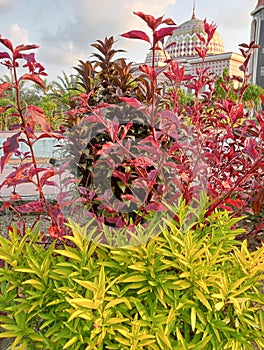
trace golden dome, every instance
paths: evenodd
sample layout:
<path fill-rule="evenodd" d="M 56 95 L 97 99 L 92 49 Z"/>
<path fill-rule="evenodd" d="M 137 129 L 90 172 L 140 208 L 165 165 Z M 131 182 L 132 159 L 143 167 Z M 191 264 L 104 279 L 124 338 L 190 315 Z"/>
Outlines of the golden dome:
<path fill-rule="evenodd" d="M 167 61 L 170 57 L 171 56 L 167 52 L 160 48 L 160 49 L 155 50 L 155 59 L 154 57 L 155 66 L 163 66 L 167 63 L 164 62 Z M 152 64 L 152 50 L 150 50 L 147 55 L 145 60 L 145 64 L 150 65 Z"/>
<path fill-rule="evenodd" d="M 200 40 L 196 34 L 204 35 L 204 23 L 202 20 L 196 19 L 194 13 L 192 18 L 182 24 L 175 30 L 173 34 L 166 42 L 165 47 L 170 45 L 166 51 L 170 56 L 171 58 L 184 57 L 196 56 L 198 55 L 195 49 L 195 46 L 200 47 L 202 46 Z M 217 54 L 224 53 L 224 45 L 222 40 L 220 36 L 217 31 L 216 31 L 209 45 L 208 54 Z"/>

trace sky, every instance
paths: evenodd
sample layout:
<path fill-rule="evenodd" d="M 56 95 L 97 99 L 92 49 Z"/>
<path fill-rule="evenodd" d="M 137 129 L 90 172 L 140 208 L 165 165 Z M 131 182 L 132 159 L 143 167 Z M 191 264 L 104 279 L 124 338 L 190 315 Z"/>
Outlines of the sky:
<path fill-rule="evenodd" d="M 39 45 L 39 49 L 35 50 L 36 58 L 46 69 L 50 81 L 55 80 L 65 72 L 68 75 L 76 73 L 73 67 L 78 65 L 78 61 L 90 59 L 91 53 L 97 51 L 90 45 L 107 37 L 114 36 L 116 41 L 115 48 L 127 50 L 122 56 L 133 62 L 143 62 L 149 49 L 148 43 L 133 39 L 120 38 L 120 34 L 136 29 L 148 31 L 146 25 L 140 18 L 133 14 L 133 11 L 140 11 L 158 17 L 163 15 L 172 18 L 177 25 L 179 25 L 192 17 L 193 0 L 0 0 L 0 33 L 2 37 L 10 39 L 15 45 L 31 43 Z M 226 52 L 239 52 L 238 45 L 242 43 L 249 43 L 250 37 L 251 12 L 257 5 L 258 0 L 196 0 L 196 17 L 217 24 L 217 29 L 223 40 Z M 7 73 L 0 66 L 0 76 Z M 4 51 L 4 47 L 0 45 L 0 52 Z"/>

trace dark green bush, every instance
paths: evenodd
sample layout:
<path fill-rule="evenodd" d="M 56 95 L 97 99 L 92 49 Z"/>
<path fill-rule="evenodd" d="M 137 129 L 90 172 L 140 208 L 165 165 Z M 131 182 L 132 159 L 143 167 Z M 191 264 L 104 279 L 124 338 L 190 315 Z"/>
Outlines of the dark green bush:
<path fill-rule="evenodd" d="M 264 295 L 259 291 L 263 282 L 264 246 L 253 252 L 248 251 L 246 241 L 240 244 L 234 238 L 243 231 L 234 227 L 239 219 L 233 218 L 226 212 L 216 212 L 204 219 L 204 209 L 195 210 L 193 223 L 185 224 L 189 211 L 182 201 L 175 211 L 179 218 L 179 223 L 164 218 L 160 228 L 160 234 L 146 244 L 125 249 L 111 249 L 89 242 L 89 237 L 83 238 L 86 234 L 86 228 L 80 228 L 76 223 L 70 222 L 73 233 L 60 247 L 54 242 L 47 247 L 37 232 L 28 232 L 24 237 L 20 237 L 15 230 L 9 232 L 9 239 L 0 237 L 0 258 L 4 262 L 0 272 L 1 291 L 0 302 L 0 309 L 4 312 L 0 318 L 1 327 L 6 331 L 0 333 L 1 338 L 14 337 L 12 349 L 75 349 L 133 349 L 174 350 L 191 349 L 196 350 L 253 349 L 253 343 L 260 349 L 264 349 Z"/>

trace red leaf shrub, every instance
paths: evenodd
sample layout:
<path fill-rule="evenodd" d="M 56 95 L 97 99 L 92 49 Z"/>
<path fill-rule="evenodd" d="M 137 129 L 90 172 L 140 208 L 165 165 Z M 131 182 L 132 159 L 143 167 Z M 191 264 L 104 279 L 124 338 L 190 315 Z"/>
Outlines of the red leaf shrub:
<path fill-rule="evenodd" d="M 85 207 L 87 216 L 96 218 L 99 226 L 102 222 L 115 227 L 131 226 L 148 219 L 149 213 L 166 210 L 161 198 L 175 201 L 180 193 L 189 203 L 200 190 L 195 184 L 195 178 L 198 182 L 205 176 L 203 163 L 189 161 L 191 151 L 198 160 L 205 159 L 207 170 L 206 178 L 207 184 L 206 191 L 211 200 L 208 214 L 216 208 L 230 210 L 236 215 L 252 212 L 259 213 L 263 205 L 264 131 L 264 112 L 249 114 L 242 102 L 243 96 L 249 85 L 248 64 L 253 51 L 257 47 L 252 41 L 249 45 L 241 44 L 240 49 L 245 61 L 241 67 L 244 77 L 228 77 L 220 83 L 225 97 L 219 95 L 215 85 L 217 77 L 205 67 L 204 62 L 208 48 L 216 29 L 215 24 L 204 21 L 205 34 L 199 37 L 203 45 L 196 50 L 202 62 L 194 75 L 186 77 L 184 69 L 179 63 L 168 60 L 162 69 L 158 69 L 153 61 L 151 66 L 140 65 L 141 77 L 132 80 L 130 65 L 126 65 L 123 59 L 112 61 L 113 54 L 122 51 L 111 48 L 115 40 L 111 37 L 92 45 L 101 53 L 94 53 L 95 62 L 81 62 L 76 71 L 81 74 L 80 86 L 86 89 L 72 99 L 72 107 L 67 113 L 67 124 L 73 126 L 68 138 L 72 144 L 74 157 L 72 161 L 78 173 L 77 179 L 69 180 L 68 184 L 78 184 L 78 208 Z M 39 217 L 44 213 L 49 217 L 51 223 L 49 229 L 50 236 L 57 238 L 65 232 L 63 226 L 65 219 L 61 213 L 72 204 L 67 193 L 59 193 L 57 206 L 50 205 L 45 198 L 43 188 L 54 174 L 54 168 L 39 169 L 34 156 L 33 146 L 36 141 L 35 128 L 37 124 L 47 137 L 61 138 L 61 134 L 52 132 L 43 111 L 35 106 L 28 106 L 26 110 L 22 109 L 18 93 L 17 112 L 21 119 L 19 131 L 5 142 L 1 166 L 2 171 L 12 154 L 17 152 L 22 133 L 26 135 L 24 141 L 29 146 L 32 159 L 28 166 L 20 165 L 13 176 L 6 179 L 4 185 L 10 186 L 23 182 L 30 182 L 36 186 L 39 196 L 37 202 L 15 207 L 18 213 L 35 211 Z M 37 45 L 21 45 L 13 49 L 12 43 L 7 39 L 0 38 L 0 42 L 9 50 L 0 54 L 1 63 L 16 73 L 21 59 L 26 63 L 22 66 L 30 71 L 16 79 L 13 87 L 8 83 L 0 84 L 0 97 L 10 88 L 20 90 L 20 81 L 29 80 L 45 88 L 42 76 L 46 74 L 42 65 L 36 62 L 35 55 L 24 51 L 35 49 Z M 161 48 L 165 37 L 172 34 L 176 27 L 170 18 L 158 18 L 139 12 L 134 13 L 144 20 L 152 32 L 152 37 L 142 31 L 134 30 L 122 35 L 123 37 L 142 40 L 150 43 L 153 58 L 156 50 Z M 97 194 L 93 184 L 99 179 L 95 169 L 104 163 L 106 167 L 100 176 L 107 181 L 110 176 L 109 186 Z M 181 87 L 194 90 L 194 98 L 190 104 L 181 104 Z M 162 95 L 157 84 L 158 77 L 162 72 L 167 78 L 170 88 Z M 78 137 L 88 140 L 85 145 L 75 144 Z M 186 144 L 187 131 L 191 131 L 193 139 Z M 175 176 L 165 180 L 168 171 L 173 171 Z M 235 81 L 240 85 L 233 89 L 231 81 Z M 119 106 L 122 105 L 122 114 L 118 115 Z M 140 200 L 142 205 L 134 209 Z M 71 162 L 64 167 L 71 168 Z M 14 193 L 10 200 L 17 198 Z M 9 200 L 8 208 L 13 205 Z M 235 98 L 230 98 L 232 92 Z"/>
<path fill-rule="evenodd" d="M 60 213 L 52 207 L 45 197 L 43 188 L 46 184 L 55 185 L 55 182 L 48 181 L 54 174 L 54 169 L 50 167 L 46 168 L 40 168 L 37 162 L 33 146 L 38 139 L 42 137 L 62 138 L 64 136 L 58 132 L 52 132 L 43 110 L 36 106 L 30 105 L 25 108 L 22 107 L 21 94 L 21 82 L 29 80 L 45 89 L 45 84 L 41 77 L 47 75 L 43 66 L 36 61 L 34 53 L 26 53 L 24 52 L 38 48 L 38 45 L 20 45 L 14 48 L 10 40 L 4 39 L 0 36 L 0 42 L 9 50 L 0 54 L 0 63 L 13 73 L 14 83 L 5 82 L 0 85 L 0 97 L 4 97 L 6 89 L 16 89 L 16 108 L 16 114 L 20 119 L 20 124 L 14 126 L 16 133 L 6 139 L 3 145 L 3 155 L 1 158 L 1 173 L 13 154 L 20 156 L 20 163 L 15 167 L 14 171 L 9 174 L 0 186 L 1 189 L 5 186 L 14 188 L 9 200 L 4 203 L 1 210 L 8 208 L 14 211 L 19 218 L 20 227 L 26 230 L 26 219 L 22 216 L 25 214 L 34 213 L 36 218 L 34 225 L 40 218 L 46 217 L 50 222 L 51 227 L 57 228 L 57 237 L 65 235 L 65 228 L 61 223 Z M 17 185 L 22 184 L 34 184 L 38 198 L 34 201 L 23 204 L 17 204 L 21 200 L 21 196 L 16 190 Z M 23 153 L 19 151 L 19 142 L 22 142 L 29 147 L 29 152 Z M 22 68 L 26 69 L 30 72 L 18 76 L 18 68 L 21 67 L 21 61 L 26 63 L 22 64 Z M 39 138 L 36 134 L 36 126 L 39 126 L 43 133 Z M 1 113 L 6 109 L 1 109 Z"/>

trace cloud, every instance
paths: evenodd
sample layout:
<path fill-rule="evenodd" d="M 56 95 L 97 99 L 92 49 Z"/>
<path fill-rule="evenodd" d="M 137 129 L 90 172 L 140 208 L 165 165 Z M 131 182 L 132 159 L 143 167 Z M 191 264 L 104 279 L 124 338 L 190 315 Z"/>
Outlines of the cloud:
<path fill-rule="evenodd" d="M 11 9 L 13 5 L 14 1 L 15 0 L 0 0 L 0 11 L 6 11 Z"/>
<path fill-rule="evenodd" d="M 142 43 L 137 40 L 122 39 L 119 35 L 130 30 L 135 29 L 148 30 L 146 23 L 132 13 L 135 11 L 141 11 L 146 13 L 150 13 L 155 16 L 160 16 L 166 13 L 166 8 L 170 5 L 174 4 L 176 0 L 152 0 L 151 5 L 151 10 L 148 2 L 139 0 L 126 1 L 122 0 L 108 1 L 110 0 L 98 0 L 94 2 L 83 0 L 79 0 L 71 3 L 73 8 L 71 18 L 65 19 L 65 22 L 60 24 L 55 31 L 50 31 L 46 29 L 42 31 L 41 40 L 42 43 L 41 48 L 42 56 L 48 63 L 53 65 L 62 64 L 73 66 L 77 65 L 79 59 L 88 59 L 91 54 L 96 50 L 90 46 L 98 39 L 103 40 L 105 37 L 114 36 L 117 41 L 115 48 L 122 48 L 129 52 L 123 56 L 128 57 L 132 60 L 144 60 L 145 52 L 148 52 L 148 44 Z M 57 2 L 57 11 L 59 10 Z M 61 5 L 63 8 L 63 1 Z"/>
<path fill-rule="evenodd" d="M 12 42 L 16 45 L 29 43 L 28 32 L 26 29 L 22 28 L 17 24 L 15 23 L 8 28 L 8 35 Z"/>

